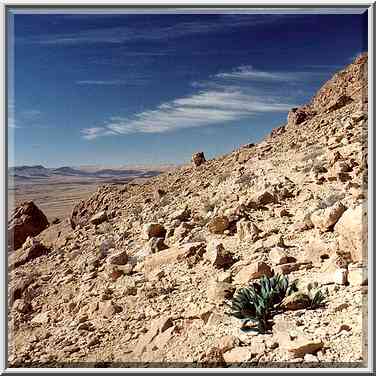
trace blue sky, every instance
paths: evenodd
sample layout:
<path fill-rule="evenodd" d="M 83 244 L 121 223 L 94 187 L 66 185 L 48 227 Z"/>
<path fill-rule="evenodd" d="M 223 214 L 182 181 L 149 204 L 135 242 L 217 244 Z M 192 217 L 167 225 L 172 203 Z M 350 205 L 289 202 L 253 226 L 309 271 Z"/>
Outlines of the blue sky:
<path fill-rule="evenodd" d="M 337 71 L 347 65 L 361 52 L 367 49 L 367 16 L 356 14 L 263 14 L 76 14 L 13 14 L 14 30 L 9 52 L 10 60 L 9 91 L 8 95 L 9 161 L 10 165 L 41 164 L 50 167 L 66 165 L 110 165 L 180 163 L 188 161 L 193 152 L 203 150 L 208 158 L 231 151 L 243 144 L 259 141 L 274 128 L 285 123 L 288 109 L 308 102 L 317 89 Z"/>

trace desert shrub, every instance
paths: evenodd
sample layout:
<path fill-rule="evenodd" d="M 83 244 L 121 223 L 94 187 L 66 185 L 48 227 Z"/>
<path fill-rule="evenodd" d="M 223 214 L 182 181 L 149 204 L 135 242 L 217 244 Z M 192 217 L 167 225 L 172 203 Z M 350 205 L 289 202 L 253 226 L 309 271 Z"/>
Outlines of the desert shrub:
<path fill-rule="evenodd" d="M 292 293 L 298 291 L 297 282 L 296 280 L 290 283 L 287 276 L 281 275 L 277 275 L 272 277 L 263 276 L 259 281 L 251 282 L 249 286 L 241 289 L 237 293 L 233 298 L 230 306 L 231 310 L 230 315 L 247 322 L 252 322 L 260 333 L 264 333 L 268 331 L 270 326 L 270 322 L 274 314 L 278 312 L 283 299 Z M 313 309 L 322 305 L 325 299 L 325 295 L 313 285 L 309 287 L 309 296 L 311 303 L 309 308 Z"/>

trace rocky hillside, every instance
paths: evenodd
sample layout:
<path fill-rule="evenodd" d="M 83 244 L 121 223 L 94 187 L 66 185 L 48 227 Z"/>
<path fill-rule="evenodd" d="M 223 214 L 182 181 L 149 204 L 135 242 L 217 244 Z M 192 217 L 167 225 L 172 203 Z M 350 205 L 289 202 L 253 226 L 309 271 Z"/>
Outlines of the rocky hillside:
<path fill-rule="evenodd" d="M 323 86 L 308 105 L 289 111 L 287 125 L 276 129 L 258 145 L 249 144 L 219 158 L 206 161 L 203 153 L 194 155 L 190 165 L 150 178 L 145 183 L 120 186 L 103 186 L 88 200 L 77 204 L 70 218 L 58 224 L 50 226 L 35 238 L 28 238 L 21 249 L 11 253 L 9 281 L 9 366 L 92 367 L 162 367 L 211 367 L 215 366 L 268 367 L 304 366 L 315 367 L 360 367 L 366 362 L 367 275 L 367 96 L 367 55 L 362 55 Z M 271 328 L 263 334 L 253 330 L 241 330 L 241 321 L 229 314 L 232 296 L 242 287 L 264 276 L 280 275 L 287 275 L 290 280 L 298 279 L 300 291 L 285 299 L 281 309 L 273 316 Z M 325 304 L 314 307 L 307 297 L 309 283 L 327 290 Z"/>

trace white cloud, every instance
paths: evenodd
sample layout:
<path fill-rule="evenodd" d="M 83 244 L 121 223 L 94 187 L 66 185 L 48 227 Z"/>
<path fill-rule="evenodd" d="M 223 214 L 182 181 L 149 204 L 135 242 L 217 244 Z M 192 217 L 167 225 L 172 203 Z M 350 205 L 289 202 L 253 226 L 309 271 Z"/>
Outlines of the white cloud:
<path fill-rule="evenodd" d="M 115 132 L 103 127 L 94 127 L 92 128 L 86 128 L 81 130 L 81 133 L 83 138 L 88 140 L 92 140 L 98 137 L 111 135 L 115 135 L 116 134 Z"/>
<path fill-rule="evenodd" d="M 262 81 L 260 82 L 289 82 L 298 80 L 315 78 L 319 77 L 323 75 L 323 73 L 317 72 L 268 72 L 254 69 L 251 65 L 237 67 L 231 72 L 220 73 L 214 76 L 218 79 L 233 80 Z"/>
<path fill-rule="evenodd" d="M 205 82 L 194 82 L 190 85 L 198 91 L 194 94 L 162 103 L 153 109 L 141 112 L 131 117 L 113 116 L 100 127 L 85 128 L 81 132 L 85 139 L 92 140 L 102 136 L 138 133 L 162 133 L 187 128 L 201 127 L 235 121 L 250 117 L 258 113 L 283 112 L 289 111 L 292 107 L 296 107 L 297 103 L 292 103 L 296 97 L 299 89 L 295 85 L 314 79 L 322 78 L 324 73 L 320 72 L 270 72 L 257 70 L 249 65 L 238 67 L 230 72 L 218 73 Z M 270 83 L 274 86 L 264 85 Z M 250 82 L 255 82 L 251 87 Z"/>
<path fill-rule="evenodd" d="M 132 118 L 118 117 L 113 117 L 102 127 L 86 128 L 82 130 L 83 137 L 89 140 L 106 135 L 138 133 L 160 133 L 187 128 L 199 127 L 233 121 L 248 117 L 260 112 L 277 112 L 288 111 L 295 104 L 279 102 L 274 98 L 258 97 L 241 91 L 227 90 L 223 86 L 222 91 L 216 90 L 206 90 L 188 97 L 179 98 L 169 102 L 163 103 L 154 110 L 145 111 L 138 114 Z"/>

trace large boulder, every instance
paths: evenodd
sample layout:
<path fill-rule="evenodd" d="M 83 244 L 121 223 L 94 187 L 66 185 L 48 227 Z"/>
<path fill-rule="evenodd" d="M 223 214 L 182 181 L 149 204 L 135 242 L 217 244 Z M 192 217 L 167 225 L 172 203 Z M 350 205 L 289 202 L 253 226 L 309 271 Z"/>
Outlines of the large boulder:
<path fill-rule="evenodd" d="M 192 155 L 192 162 L 195 167 L 197 167 L 201 165 L 206 162 L 206 160 L 203 152 L 197 152 Z"/>
<path fill-rule="evenodd" d="M 361 261 L 366 259 L 367 253 L 368 231 L 368 225 L 367 204 L 357 206 L 355 209 L 350 209 L 346 210 L 336 225 L 334 229 L 338 235 L 339 253 L 350 253 L 352 261 Z"/>
<path fill-rule="evenodd" d="M 25 202 L 16 208 L 10 218 L 8 225 L 8 250 L 11 251 L 20 248 L 29 236 L 36 236 L 49 226 L 49 222 L 43 212 L 31 201 L 29 202 Z"/>

